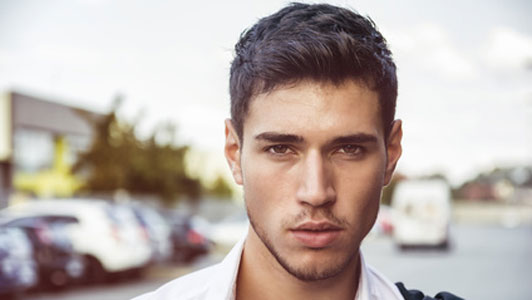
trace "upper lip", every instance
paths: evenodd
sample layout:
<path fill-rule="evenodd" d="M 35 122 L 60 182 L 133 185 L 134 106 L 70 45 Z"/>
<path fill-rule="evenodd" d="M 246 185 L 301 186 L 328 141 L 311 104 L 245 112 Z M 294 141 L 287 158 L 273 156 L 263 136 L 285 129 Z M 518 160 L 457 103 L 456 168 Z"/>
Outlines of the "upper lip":
<path fill-rule="evenodd" d="M 294 231 L 306 230 L 307 231 L 326 231 L 335 230 L 339 230 L 343 229 L 339 226 L 327 221 L 322 221 L 318 222 L 310 221 L 311 222 L 306 222 L 299 225 L 291 229 Z"/>

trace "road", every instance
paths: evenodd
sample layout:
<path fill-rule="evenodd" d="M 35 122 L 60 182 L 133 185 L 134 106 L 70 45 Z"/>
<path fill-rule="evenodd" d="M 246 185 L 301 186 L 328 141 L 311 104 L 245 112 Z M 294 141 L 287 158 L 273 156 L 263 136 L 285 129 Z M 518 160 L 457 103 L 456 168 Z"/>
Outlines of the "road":
<path fill-rule="evenodd" d="M 427 251 L 415 251 L 401 252 L 395 248 L 389 240 L 376 239 L 368 241 L 363 247 L 363 251 L 366 261 L 372 265 L 394 282 L 401 281 L 409 288 L 420 289 L 431 296 L 442 290 L 447 290 L 468 299 L 497 300 L 503 299 L 522 300 L 532 299 L 532 226 L 526 226 L 510 229 L 497 226 L 472 226 L 460 225 L 453 228 L 453 239 L 451 251 L 447 252 Z"/>
<path fill-rule="evenodd" d="M 362 247 L 366 262 L 372 265 L 394 282 L 401 281 L 409 288 L 420 289 L 433 297 L 438 291 L 447 290 L 468 299 L 497 300 L 503 299 L 522 300 L 531 299 L 532 291 L 532 226 L 523 226 L 511 229 L 493 225 L 455 225 L 452 231 L 453 239 L 451 251 L 443 252 L 417 249 L 404 252 L 399 251 L 388 238 L 379 237 L 367 239 Z M 39 300 L 94 300 L 129 299 L 134 296 L 154 289 L 171 279 L 194 270 L 219 261 L 223 256 L 219 254 L 213 254 L 187 266 L 172 266 L 158 267 L 150 270 L 145 279 L 92 287 L 79 287 L 61 292 L 25 295 L 22 299 Z"/>

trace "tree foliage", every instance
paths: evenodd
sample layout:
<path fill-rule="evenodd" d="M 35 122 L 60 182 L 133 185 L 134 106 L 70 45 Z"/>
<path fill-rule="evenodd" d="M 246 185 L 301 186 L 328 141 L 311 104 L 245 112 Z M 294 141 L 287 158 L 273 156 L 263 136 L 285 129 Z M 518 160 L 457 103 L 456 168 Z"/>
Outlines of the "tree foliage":
<path fill-rule="evenodd" d="M 172 126 L 161 127 L 146 140 L 139 140 L 135 134 L 135 125 L 117 120 L 116 109 L 97 121 L 93 122 L 94 128 L 94 137 L 91 145 L 87 151 L 80 154 L 78 161 L 74 167 L 74 171 L 86 178 L 84 190 L 93 193 L 112 193 L 117 190 L 125 190 L 134 194 L 145 194 L 157 196 L 166 203 L 170 204 L 181 196 L 185 196 L 191 199 L 198 199 L 202 191 L 202 187 L 199 179 L 191 178 L 185 171 L 185 156 L 190 147 L 186 146 L 175 146 L 172 139 L 163 144 L 156 142 L 157 134 L 165 134 L 172 137 L 175 130 Z"/>
<path fill-rule="evenodd" d="M 207 194 L 223 199 L 230 199 L 233 195 L 233 191 L 231 187 L 224 177 L 220 176 L 218 176 L 214 182 L 211 187 L 206 190 Z"/>

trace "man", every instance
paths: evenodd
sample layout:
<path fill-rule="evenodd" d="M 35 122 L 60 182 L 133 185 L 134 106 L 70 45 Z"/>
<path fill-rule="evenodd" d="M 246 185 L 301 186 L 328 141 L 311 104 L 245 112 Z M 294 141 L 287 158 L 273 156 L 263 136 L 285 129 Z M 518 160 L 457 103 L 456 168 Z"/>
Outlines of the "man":
<path fill-rule="evenodd" d="M 231 67 L 230 89 L 231 99 L 231 119 L 226 121 L 225 155 L 236 183 L 243 186 L 246 206 L 251 226 L 246 238 L 239 242 L 221 263 L 175 280 L 140 299 L 402 299 L 424 299 L 421 292 L 407 291 L 400 283 L 396 286 L 366 264 L 359 252 L 360 244 L 375 222 L 382 188 L 388 184 L 401 153 L 402 121 L 394 119 L 397 90 L 396 68 L 385 40 L 371 21 L 350 10 L 328 5 L 311 5 L 294 3 L 263 19 L 243 34 L 236 47 L 236 55 Z M 436 298 L 456 299 L 445 293 Z"/>

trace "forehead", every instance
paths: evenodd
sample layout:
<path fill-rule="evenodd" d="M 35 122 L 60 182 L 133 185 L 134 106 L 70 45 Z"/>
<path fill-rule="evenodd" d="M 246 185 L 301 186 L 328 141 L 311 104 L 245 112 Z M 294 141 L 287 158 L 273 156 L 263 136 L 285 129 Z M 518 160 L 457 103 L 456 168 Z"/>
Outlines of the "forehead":
<path fill-rule="evenodd" d="M 305 81 L 289 86 L 281 87 L 269 92 L 258 95 L 251 101 L 247 117 L 244 123 L 244 141 L 263 132 L 272 131 L 289 134 L 296 134 L 304 137 L 315 138 L 328 138 L 339 135 L 359 133 L 365 133 L 374 135 L 381 138 L 384 134 L 380 117 L 380 107 L 377 93 L 369 88 L 364 83 L 352 80 L 348 80 L 339 85 L 309 81 Z"/>

